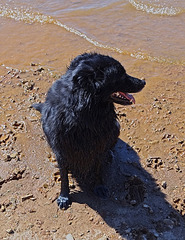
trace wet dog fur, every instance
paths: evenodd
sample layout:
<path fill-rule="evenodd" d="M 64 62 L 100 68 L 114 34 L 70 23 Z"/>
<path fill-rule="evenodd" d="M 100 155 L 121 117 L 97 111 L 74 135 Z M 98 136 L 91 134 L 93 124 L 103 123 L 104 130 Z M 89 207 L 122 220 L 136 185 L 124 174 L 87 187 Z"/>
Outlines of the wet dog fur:
<path fill-rule="evenodd" d="M 66 209 L 71 203 L 69 195 L 69 191 L 68 170 L 77 177 L 79 176 L 86 181 L 92 176 L 90 183 L 93 186 L 95 194 L 103 198 L 108 197 L 108 190 L 103 184 L 101 171 L 103 160 L 104 162 L 117 141 L 120 131 L 119 125 L 115 111 L 114 102 L 125 105 L 129 105 L 134 103 L 134 98 L 127 93 L 134 93 L 140 91 L 145 85 L 145 81 L 129 76 L 122 65 L 116 60 L 111 57 L 95 53 L 85 53 L 78 56 L 72 61 L 65 74 L 51 86 L 48 92 L 44 103 L 38 103 L 33 105 L 42 115 L 42 126 L 48 142 L 56 157 L 60 171 L 61 179 L 61 193 L 57 200 L 58 206 L 62 209 Z"/>

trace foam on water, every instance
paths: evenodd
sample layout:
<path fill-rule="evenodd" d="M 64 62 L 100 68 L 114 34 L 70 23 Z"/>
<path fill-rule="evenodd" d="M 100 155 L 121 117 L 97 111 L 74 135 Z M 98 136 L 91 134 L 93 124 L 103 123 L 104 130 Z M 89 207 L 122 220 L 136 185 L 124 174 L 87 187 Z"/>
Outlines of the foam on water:
<path fill-rule="evenodd" d="M 67 31 L 72 33 L 84 39 L 95 46 L 101 48 L 125 55 L 127 55 L 137 59 L 140 59 L 155 62 L 161 63 L 165 63 L 179 65 L 185 65 L 185 61 L 183 60 L 180 61 L 167 58 L 150 56 L 149 54 L 138 51 L 130 52 L 129 51 L 107 45 L 105 45 L 89 37 L 85 34 L 77 30 L 62 23 L 54 18 L 50 16 L 44 15 L 40 13 L 34 13 L 29 10 L 23 9 L 13 8 L 15 9 L 9 9 L 8 7 L 2 6 L 4 7 L 0 7 L 0 16 L 4 17 L 11 18 L 17 21 L 22 21 L 26 23 L 28 23 L 53 24 L 58 26 L 61 27 Z M 132 0 L 130 0 L 131 3 Z"/>
<path fill-rule="evenodd" d="M 175 16 L 185 12 L 185 9 L 172 7 L 171 5 L 170 7 L 166 6 L 156 5 L 148 4 L 135 0 L 129 0 L 130 4 L 135 8 L 144 12 L 149 13 L 156 15 L 167 16 Z"/>

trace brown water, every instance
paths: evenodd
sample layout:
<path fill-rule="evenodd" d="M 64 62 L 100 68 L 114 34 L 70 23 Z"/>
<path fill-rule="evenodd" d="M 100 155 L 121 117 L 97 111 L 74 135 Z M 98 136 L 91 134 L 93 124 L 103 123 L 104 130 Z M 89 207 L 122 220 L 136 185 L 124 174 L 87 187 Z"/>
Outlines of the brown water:
<path fill-rule="evenodd" d="M 69 63 L 70 59 L 74 57 L 78 54 L 87 51 L 96 51 L 112 55 L 116 54 L 121 61 L 128 61 L 140 65 L 144 62 L 152 62 L 163 63 L 169 65 L 180 65 L 185 66 L 185 4 L 184 0 L 121 0 L 104 0 L 99 3 L 99 1 L 85 0 L 76 1 L 72 0 L 31 0 L 33 1 L 25 0 L 1 0 L 0 5 L 0 68 L 11 67 L 22 69 L 28 69 L 31 63 L 38 63 L 55 71 L 59 71 L 63 70 L 63 63 Z"/>

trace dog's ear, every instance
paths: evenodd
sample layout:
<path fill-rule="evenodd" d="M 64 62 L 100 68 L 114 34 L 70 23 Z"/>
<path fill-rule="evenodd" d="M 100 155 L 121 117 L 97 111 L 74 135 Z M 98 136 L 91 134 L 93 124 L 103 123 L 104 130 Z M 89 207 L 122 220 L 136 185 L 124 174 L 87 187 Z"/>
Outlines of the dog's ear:
<path fill-rule="evenodd" d="M 85 89 L 88 88 L 94 89 L 95 88 L 95 84 L 96 74 L 93 68 L 90 66 L 84 63 L 83 63 L 79 65 L 78 66 L 73 72 L 72 78 L 75 85 L 80 86 Z"/>

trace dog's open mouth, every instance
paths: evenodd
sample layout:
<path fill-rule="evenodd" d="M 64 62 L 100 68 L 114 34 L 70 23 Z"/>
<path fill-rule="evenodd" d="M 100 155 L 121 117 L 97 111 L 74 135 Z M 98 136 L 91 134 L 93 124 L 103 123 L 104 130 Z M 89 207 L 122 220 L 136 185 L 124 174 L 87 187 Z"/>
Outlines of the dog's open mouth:
<path fill-rule="evenodd" d="M 112 98 L 114 102 L 122 105 L 128 105 L 135 104 L 135 100 L 133 96 L 131 94 L 120 92 L 116 92 L 112 94 L 111 93 L 111 98 Z"/>

